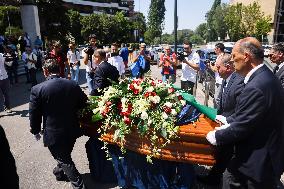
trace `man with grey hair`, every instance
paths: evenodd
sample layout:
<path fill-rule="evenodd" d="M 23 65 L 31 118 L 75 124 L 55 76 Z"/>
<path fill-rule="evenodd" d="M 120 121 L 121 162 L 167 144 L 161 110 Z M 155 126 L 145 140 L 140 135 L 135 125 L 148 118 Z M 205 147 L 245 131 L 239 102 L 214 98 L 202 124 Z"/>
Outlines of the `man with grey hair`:
<path fill-rule="evenodd" d="M 228 120 L 231 115 L 235 113 L 235 109 L 237 100 L 243 89 L 244 85 L 243 81 L 244 79 L 242 76 L 235 72 L 235 69 L 230 54 L 225 54 L 216 62 L 215 66 L 219 76 L 222 78 L 222 82 L 219 94 L 218 93 L 219 105 L 217 106 L 217 110 L 218 116 L 217 114 L 216 118 L 219 122 L 227 118 Z M 213 185 L 219 185 L 220 181 L 230 159 L 232 158 L 233 148 L 230 144 L 225 146 L 221 146 L 216 148 L 216 164 L 212 168 L 207 177 L 198 176 L 198 180 L 206 184 Z"/>
<path fill-rule="evenodd" d="M 263 64 L 264 54 L 261 44 L 258 40 L 252 37 L 248 37 L 238 41 L 235 45 L 232 52 L 232 58 L 236 72 L 245 77 L 244 82 L 245 86 L 237 102 L 235 113 L 231 117 L 224 125 L 208 133 L 206 137 L 211 144 L 220 146 L 225 145 L 234 145 L 234 154 L 228 166 L 223 175 L 223 189 L 237 188 L 264 189 L 272 189 L 276 188 L 276 184 L 284 170 L 284 132 L 283 125 L 284 93 L 281 84 L 275 75 Z"/>
<path fill-rule="evenodd" d="M 281 83 L 283 88 L 284 88 L 284 43 L 278 43 L 274 45 L 273 46 L 269 53 L 269 57 L 272 63 L 275 63 L 276 65 L 273 71 L 273 72 L 279 79 Z"/>

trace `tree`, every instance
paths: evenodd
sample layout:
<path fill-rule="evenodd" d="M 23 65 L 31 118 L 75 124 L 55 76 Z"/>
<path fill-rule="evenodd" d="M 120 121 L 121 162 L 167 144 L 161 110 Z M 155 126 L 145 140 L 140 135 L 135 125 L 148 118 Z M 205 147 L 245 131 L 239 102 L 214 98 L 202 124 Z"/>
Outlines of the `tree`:
<path fill-rule="evenodd" d="M 206 15 L 207 21 L 208 31 L 207 29 L 208 34 L 207 34 L 209 42 L 210 41 L 215 41 L 217 38 L 218 37 L 215 29 L 214 28 L 213 24 L 215 11 L 218 6 L 220 6 L 221 2 L 221 0 L 214 0 L 213 4 L 209 12 L 208 11 Z"/>
<path fill-rule="evenodd" d="M 196 28 L 194 33 L 198 35 L 204 39 L 204 41 L 207 37 L 207 24 L 205 23 L 200 24 L 197 28 Z"/>
<path fill-rule="evenodd" d="M 67 43 L 66 37 L 69 32 L 69 19 L 67 15 L 67 8 L 63 6 L 63 1 L 61 0 L 38 0 L 37 4 L 40 23 L 43 36 L 47 36 L 49 39 L 53 39 L 60 40 L 63 44 Z"/>
<path fill-rule="evenodd" d="M 190 38 L 190 42 L 191 42 L 195 44 L 203 44 L 204 43 L 204 39 L 200 36 L 196 34 L 192 35 Z"/>
<path fill-rule="evenodd" d="M 132 22 L 132 32 L 133 34 L 135 29 L 136 30 L 138 31 L 138 39 L 141 36 L 143 36 L 146 30 L 146 21 L 144 15 L 141 13 L 140 12 L 136 13 L 133 17 Z M 136 39 L 132 40 L 135 41 L 135 40 Z"/>
<path fill-rule="evenodd" d="M 22 25 L 21 22 L 21 18 L 20 11 L 19 7 L 9 6 L 0 6 L 0 34 L 4 34 L 6 30 L 7 26 L 8 28 L 10 24 L 11 27 L 18 27 Z M 8 31 L 10 31 L 9 29 Z"/>
<path fill-rule="evenodd" d="M 213 16 L 213 19 L 212 26 L 216 33 L 218 38 L 220 37 L 221 40 L 224 40 L 227 34 L 227 26 L 225 22 L 224 21 L 226 15 L 227 9 L 227 5 L 225 4 L 223 4 L 216 7 L 215 12 Z"/>
<path fill-rule="evenodd" d="M 80 21 L 82 16 L 80 14 L 78 11 L 70 10 L 68 10 L 66 14 L 69 19 L 69 29 L 68 29 L 71 35 L 71 36 L 75 38 L 77 43 L 81 44 L 83 41 L 83 39 L 81 33 L 82 26 Z"/>
<path fill-rule="evenodd" d="M 270 16 L 264 16 L 264 14 L 261 10 L 259 4 L 256 2 L 252 3 L 247 6 L 245 6 L 241 4 L 232 5 L 228 7 L 227 12 L 227 13 L 224 20 L 227 25 L 228 29 L 228 33 L 232 41 L 236 41 L 240 39 L 241 38 L 248 36 L 252 36 L 257 37 L 260 41 L 262 38 L 262 36 L 266 36 L 269 31 L 271 30 L 270 26 L 271 18 Z"/>
<path fill-rule="evenodd" d="M 165 3 L 165 0 L 151 0 L 151 2 L 148 15 L 148 23 L 147 34 L 147 38 L 149 41 L 150 43 L 156 37 L 161 37 L 164 26 L 165 12 L 166 11 L 164 3 Z"/>

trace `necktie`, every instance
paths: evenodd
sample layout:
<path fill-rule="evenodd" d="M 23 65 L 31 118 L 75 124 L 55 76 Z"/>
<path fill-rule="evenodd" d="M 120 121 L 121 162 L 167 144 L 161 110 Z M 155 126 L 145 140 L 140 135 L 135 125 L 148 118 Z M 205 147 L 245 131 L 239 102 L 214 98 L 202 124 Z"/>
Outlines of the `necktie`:
<path fill-rule="evenodd" d="M 279 66 L 278 65 L 274 67 L 276 68 L 273 69 L 273 73 L 276 74 L 277 70 L 278 72 Z"/>
<path fill-rule="evenodd" d="M 219 104 L 220 103 L 219 107 L 220 105 L 220 110 L 222 113 L 223 109 L 223 103 L 224 99 L 223 98 L 225 97 L 223 97 L 227 83 L 226 79 L 223 79 L 221 87 L 220 100 Z"/>

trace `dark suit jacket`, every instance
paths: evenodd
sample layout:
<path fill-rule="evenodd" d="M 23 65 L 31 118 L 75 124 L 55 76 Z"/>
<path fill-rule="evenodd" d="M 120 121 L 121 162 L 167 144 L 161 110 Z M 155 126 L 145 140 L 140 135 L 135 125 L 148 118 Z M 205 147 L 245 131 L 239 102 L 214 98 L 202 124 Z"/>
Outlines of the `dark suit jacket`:
<path fill-rule="evenodd" d="M 276 73 L 275 75 L 279 78 L 280 81 L 283 88 L 284 88 L 284 66 L 282 66 Z"/>
<path fill-rule="evenodd" d="M 235 109 L 237 101 L 238 96 L 240 95 L 243 89 L 244 85 L 243 81 L 244 79 L 244 78 L 235 72 L 233 72 L 231 77 L 228 83 L 223 92 L 223 91 L 222 87 L 219 94 L 220 103 L 219 107 L 217 109 L 218 114 L 222 115 L 228 119 L 235 111 Z"/>
<path fill-rule="evenodd" d="M 273 175 L 280 177 L 284 169 L 284 143 L 283 124 L 284 102 L 283 97 L 284 95 L 279 81 L 271 71 L 265 66 L 263 66 L 254 72 L 245 86 L 241 94 L 237 103 L 234 121 L 230 123 L 230 127 L 226 129 L 216 131 L 215 137 L 218 145 L 231 144 L 235 144 L 235 155 L 233 159 L 231 167 L 238 170 L 245 175 L 259 182 L 271 177 Z"/>
<path fill-rule="evenodd" d="M 102 91 L 97 90 L 99 89 L 101 90 L 111 85 L 111 81 L 116 82 L 118 83 L 119 73 L 117 69 L 112 65 L 105 61 L 99 64 L 95 71 L 94 76 L 93 83 L 94 81 L 94 90 L 92 90 L 91 95 L 93 96 L 97 96 L 102 94 Z"/>
<path fill-rule="evenodd" d="M 31 134 L 38 134 L 41 130 L 41 124 L 43 121 L 43 141 L 46 147 L 58 143 L 62 142 L 73 141 L 81 135 L 78 118 L 78 110 L 84 107 L 87 101 L 87 97 L 81 89 L 75 82 L 56 76 L 51 76 L 46 81 L 35 86 L 31 89 L 29 113 L 31 130 Z"/>
<path fill-rule="evenodd" d="M 15 160 L 10 150 L 10 147 L 4 131 L 1 125 L 0 126 L 0 145 L 1 153 L 0 157 L 1 169 L 1 173 L 0 182 L 2 186 L 6 186 L 6 188 L 13 189 L 19 189 L 19 178 L 16 169 L 16 165 Z"/>

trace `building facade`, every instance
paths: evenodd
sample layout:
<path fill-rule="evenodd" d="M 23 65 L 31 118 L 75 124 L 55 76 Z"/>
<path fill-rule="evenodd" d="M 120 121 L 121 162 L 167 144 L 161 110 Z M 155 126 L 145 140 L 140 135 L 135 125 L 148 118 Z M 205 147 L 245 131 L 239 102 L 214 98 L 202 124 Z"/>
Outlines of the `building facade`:
<path fill-rule="evenodd" d="M 63 0 L 65 6 L 69 9 L 73 9 L 79 12 L 83 15 L 85 15 L 95 13 L 100 14 L 104 13 L 106 14 L 113 15 L 117 12 L 121 12 L 122 11 L 126 17 L 132 17 L 134 14 L 134 0 Z"/>
<path fill-rule="evenodd" d="M 257 1 L 261 7 L 261 9 L 264 13 L 267 16 L 271 16 L 272 19 L 271 24 L 271 31 L 268 35 L 267 37 L 269 43 L 278 42 L 283 42 L 284 40 L 284 0 L 231 0 L 231 4 L 241 3 L 245 5 L 248 5 L 254 2 L 255 1 Z"/>

